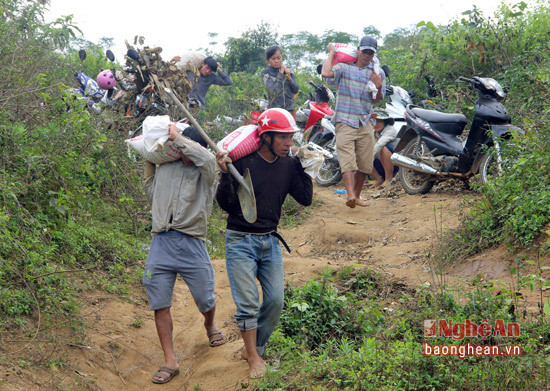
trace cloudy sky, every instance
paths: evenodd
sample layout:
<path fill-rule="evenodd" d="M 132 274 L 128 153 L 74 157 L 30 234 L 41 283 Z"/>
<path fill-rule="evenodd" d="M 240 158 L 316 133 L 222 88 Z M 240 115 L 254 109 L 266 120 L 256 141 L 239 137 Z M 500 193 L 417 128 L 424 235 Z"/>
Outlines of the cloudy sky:
<path fill-rule="evenodd" d="M 89 2 L 70 0 L 51 0 L 46 20 L 51 21 L 62 15 L 74 15 L 74 21 L 83 32 L 83 38 L 96 43 L 103 37 L 114 38 L 115 46 L 113 50 L 118 58 L 122 58 L 125 49 L 124 40 L 132 42 L 135 35 L 145 36 L 145 46 L 161 46 L 163 50 L 162 57 L 166 59 L 187 51 L 207 47 L 212 40 L 208 33 L 218 33 L 217 42 L 221 44 L 229 37 L 240 37 L 242 33 L 265 21 L 275 27 L 280 35 L 301 31 L 307 31 L 318 35 L 328 30 L 341 31 L 360 36 L 364 27 L 373 25 L 385 35 L 397 28 L 407 28 L 421 21 L 430 21 L 436 24 L 445 24 L 450 20 L 460 16 L 463 11 L 472 9 L 474 4 L 488 16 L 493 15 L 501 0 L 412 0 L 359 1 L 355 0 L 337 1 L 294 1 L 264 2 L 249 0 L 222 1 L 218 0 L 199 1 L 149 0 L 118 1 L 114 0 L 97 0 Z M 509 5 L 519 1 L 506 1 Z M 220 51 L 221 47 L 216 47 L 214 51 Z M 342 8 L 336 8 L 341 3 Z"/>

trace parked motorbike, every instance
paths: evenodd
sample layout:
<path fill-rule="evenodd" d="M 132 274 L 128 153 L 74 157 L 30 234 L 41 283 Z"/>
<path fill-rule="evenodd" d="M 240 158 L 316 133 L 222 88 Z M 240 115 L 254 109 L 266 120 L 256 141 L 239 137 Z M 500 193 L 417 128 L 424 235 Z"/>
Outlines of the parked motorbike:
<path fill-rule="evenodd" d="M 405 116 L 406 106 L 413 103 L 412 99 L 415 95 L 413 90 L 407 91 L 401 87 L 389 84 L 390 69 L 387 65 L 383 65 L 382 68 L 386 76 L 386 87 L 385 96 L 386 100 L 385 109 L 389 116 L 394 119 L 395 122 L 393 126 L 399 131 L 406 126 Z M 397 138 L 396 141 L 393 145 L 397 145 Z"/>
<path fill-rule="evenodd" d="M 406 107 L 406 118 L 407 126 L 398 133 L 400 141 L 391 157 L 392 162 L 400 167 L 399 178 L 403 188 L 409 194 L 423 194 L 428 192 L 436 181 L 452 178 L 458 178 L 466 181 L 474 175 L 479 174 L 481 182 L 487 183 L 489 177 L 500 173 L 503 162 L 500 152 L 501 140 L 510 139 L 513 134 L 524 135 L 522 130 L 510 124 L 511 118 L 502 102 L 506 96 L 506 92 L 495 79 L 475 76 L 471 78 L 459 77 L 458 81 L 467 82 L 472 87 L 478 90 L 478 98 L 475 105 L 475 111 L 467 138 L 464 143 L 460 137 L 468 121 L 464 114 L 448 114 L 433 110 L 427 110 L 411 104 Z"/>
<path fill-rule="evenodd" d="M 71 88 L 69 91 L 76 99 L 85 101 L 88 108 L 91 112 L 97 113 L 101 112 L 101 107 L 100 103 L 104 96 L 104 93 L 101 89 L 96 81 L 85 74 L 82 69 L 82 63 L 87 57 L 85 49 L 79 50 L 80 70 L 74 72 L 74 77 L 79 84 L 79 89 Z"/>
<path fill-rule="evenodd" d="M 324 156 L 324 162 L 315 180 L 318 185 L 326 187 L 336 184 L 341 180 L 342 176 L 337 156 L 335 141 L 335 128 L 331 121 L 332 116 L 334 113 L 329 104 L 329 101 L 334 98 L 332 91 L 322 84 L 316 84 L 310 81 L 309 84 L 313 86 L 315 95 L 310 94 L 310 99 L 305 102 L 304 106 L 298 109 L 296 113 L 296 120 L 297 124 L 303 131 L 294 135 L 295 141 L 300 145 L 308 144 L 309 148 L 321 152 Z"/>

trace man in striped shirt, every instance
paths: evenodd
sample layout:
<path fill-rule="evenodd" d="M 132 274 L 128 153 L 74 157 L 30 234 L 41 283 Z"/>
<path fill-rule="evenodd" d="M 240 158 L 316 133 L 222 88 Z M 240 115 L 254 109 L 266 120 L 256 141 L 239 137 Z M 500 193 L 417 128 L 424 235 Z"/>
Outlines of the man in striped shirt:
<path fill-rule="evenodd" d="M 347 195 L 346 205 L 351 208 L 368 206 L 366 202 L 359 197 L 367 174 L 371 172 L 373 167 L 375 138 L 373 126 L 370 121 L 373 110 L 372 104 L 382 100 L 384 95 L 384 72 L 376 73 L 373 60 L 377 49 L 377 41 L 373 37 L 364 36 L 361 40 L 357 49 L 357 61 L 353 63 L 340 63 L 333 66 L 335 50 L 333 45 L 329 44 L 329 54 L 322 68 L 322 76 L 329 79 L 328 82 L 338 86 L 337 100 L 333 120 L 336 130 L 336 143 L 338 155 Z"/>

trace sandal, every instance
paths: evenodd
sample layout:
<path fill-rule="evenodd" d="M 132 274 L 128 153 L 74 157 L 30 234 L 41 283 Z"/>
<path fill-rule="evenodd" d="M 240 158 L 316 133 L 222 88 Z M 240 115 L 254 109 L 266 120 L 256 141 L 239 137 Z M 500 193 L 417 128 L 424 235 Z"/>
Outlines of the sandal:
<path fill-rule="evenodd" d="M 226 343 L 226 341 L 225 337 L 223 333 L 220 329 L 216 328 L 207 331 L 207 335 L 209 339 L 209 344 L 211 347 L 215 347 L 220 346 Z M 214 343 L 217 342 L 219 343 Z"/>
<path fill-rule="evenodd" d="M 174 377 L 180 373 L 179 369 L 174 369 L 166 366 L 162 366 L 154 375 L 152 379 L 152 382 L 158 384 L 164 384 L 170 381 Z M 163 380 L 156 380 L 155 377 L 161 378 Z M 162 373 L 165 372 L 167 373 Z"/>

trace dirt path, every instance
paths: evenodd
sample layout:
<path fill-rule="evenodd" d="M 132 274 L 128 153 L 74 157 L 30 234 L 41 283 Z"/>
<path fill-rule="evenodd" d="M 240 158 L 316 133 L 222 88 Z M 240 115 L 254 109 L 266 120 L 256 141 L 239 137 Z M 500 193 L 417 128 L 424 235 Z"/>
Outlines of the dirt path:
<path fill-rule="evenodd" d="M 202 320 L 184 283 L 178 279 L 175 290 L 173 313 L 175 347 L 178 354 L 181 374 L 164 386 L 154 385 L 150 380 L 153 372 L 164 362 L 155 329 L 152 311 L 147 311 L 143 291 L 135 304 L 120 301 L 115 297 L 102 293 L 86 299 L 87 304 L 82 313 L 90 326 L 81 342 L 72 346 L 58 346 L 58 351 L 64 352 L 64 365 L 60 370 L 41 373 L 12 369 L 4 379 L 7 383 L 0 383 L 0 390 L 26 390 L 65 389 L 73 389 L 77 385 L 87 385 L 90 390 L 116 391 L 141 390 L 193 390 L 197 384 L 202 391 L 238 390 L 248 380 L 247 364 L 239 358 L 242 341 L 232 317 L 235 310 L 225 270 L 225 260 L 212 260 L 216 276 L 217 322 L 229 340 L 226 345 L 214 348 L 208 346 Z M 380 192 L 372 191 L 363 193 L 369 200 L 368 207 L 351 209 L 345 206 L 345 197 L 333 192 L 341 186 L 326 188 L 315 187 L 315 197 L 321 204 L 313 208 L 307 221 L 297 228 L 281 230 L 293 250 L 291 254 L 284 254 L 285 275 L 297 283 L 306 282 L 327 266 L 334 268 L 356 265 L 367 265 L 410 286 L 433 281 L 425 256 L 432 244 L 436 243 L 436 230 L 455 227 L 458 223 L 458 217 L 464 194 L 473 194 L 457 188 L 447 190 L 437 187 L 425 196 L 411 196 L 404 194 L 397 183 L 390 191 Z M 497 249 L 449 271 L 449 275 L 458 275 L 467 280 L 480 272 L 490 279 L 508 278 L 508 258 L 503 250 Z"/>

